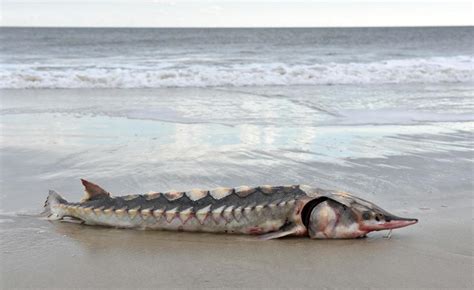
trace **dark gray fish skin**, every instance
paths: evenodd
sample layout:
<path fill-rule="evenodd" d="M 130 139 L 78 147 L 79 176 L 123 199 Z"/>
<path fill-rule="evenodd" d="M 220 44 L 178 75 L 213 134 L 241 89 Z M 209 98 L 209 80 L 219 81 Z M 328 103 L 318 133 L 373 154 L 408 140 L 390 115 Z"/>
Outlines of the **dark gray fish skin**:
<path fill-rule="evenodd" d="M 220 188 L 209 191 L 199 190 L 180 192 L 153 193 L 141 195 L 131 195 L 115 197 L 97 185 L 82 179 L 86 194 L 83 200 L 77 203 L 68 202 L 55 192 L 51 190 L 45 205 L 45 214 L 50 220 L 70 218 L 87 224 L 126 228 L 232 233 L 251 234 L 260 234 L 263 239 L 268 239 L 291 235 L 305 235 L 309 234 L 312 238 L 351 238 L 365 235 L 375 223 L 361 219 L 361 212 L 369 210 L 385 215 L 388 219 L 389 214 L 370 202 L 357 198 L 346 193 L 312 188 L 304 185 L 247 187 L 229 188 Z M 350 214 L 346 215 L 339 210 L 349 208 Z M 378 228 L 373 230 L 382 230 L 384 225 L 377 223 Z M 327 217 L 333 218 L 326 221 Z"/>
<path fill-rule="evenodd" d="M 234 192 L 221 199 L 215 199 L 207 192 L 205 196 L 195 201 L 191 200 L 184 192 L 180 198 L 170 200 L 162 194 L 155 198 L 150 198 L 149 195 L 133 195 L 105 198 L 90 200 L 75 204 L 85 207 L 99 208 L 100 207 L 120 209 L 120 208 L 131 209 L 137 208 L 144 209 L 162 209 L 167 210 L 176 208 L 179 211 L 191 208 L 196 211 L 209 205 L 211 211 L 222 206 L 227 206 L 232 205 L 245 207 L 249 206 L 264 205 L 272 203 L 278 203 L 284 201 L 294 200 L 300 196 L 307 196 L 298 186 L 290 187 L 277 186 L 272 188 L 271 193 L 263 193 L 259 187 L 253 188 L 253 193 L 245 197 L 241 197 L 235 193 L 234 189 L 231 190 Z"/>

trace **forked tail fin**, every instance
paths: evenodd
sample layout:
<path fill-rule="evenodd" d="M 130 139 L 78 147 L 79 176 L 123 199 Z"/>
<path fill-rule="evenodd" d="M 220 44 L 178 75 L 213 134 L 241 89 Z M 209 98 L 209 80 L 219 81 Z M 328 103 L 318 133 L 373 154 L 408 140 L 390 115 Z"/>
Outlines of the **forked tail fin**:
<path fill-rule="evenodd" d="M 41 215 L 48 218 L 56 219 L 61 218 L 58 214 L 56 210 L 54 208 L 55 205 L 67 203 L 67 201 L 59 195 L 56 191 L 52 190 L 50 190 L 47 198 L 44 205 L 44 209 Z"/>

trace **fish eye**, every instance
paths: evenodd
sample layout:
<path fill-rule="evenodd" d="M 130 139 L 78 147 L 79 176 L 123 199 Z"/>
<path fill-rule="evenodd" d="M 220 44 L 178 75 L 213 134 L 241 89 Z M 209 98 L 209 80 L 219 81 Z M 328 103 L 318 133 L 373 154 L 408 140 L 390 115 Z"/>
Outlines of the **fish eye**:
<path fill-rule="evenodd" d="M 369 211 L 365 211 L 364 213 L 363 211 L 362 218 L 365 220 L 369 220 L 371 217 L 371 213 Z"/>

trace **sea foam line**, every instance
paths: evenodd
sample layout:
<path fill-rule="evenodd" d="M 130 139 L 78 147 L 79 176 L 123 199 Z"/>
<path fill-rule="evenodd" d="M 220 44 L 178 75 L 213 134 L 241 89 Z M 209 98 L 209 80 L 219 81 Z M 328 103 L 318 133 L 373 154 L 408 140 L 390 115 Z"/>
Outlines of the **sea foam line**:
<path fill-rule="evenodd" d="M 61 66 L 56 68 L 48 64 L 48 70 L 39 65 L 24 66 L 15 68 L 10 65 L 5 65 L 0 68 L 0 88 L 141 88 L 241 86 L 296 85 L 368 84 L 403 83 L 473 82 L 474 60 L 473 56 L 455 56 L 449 57 L 415 58 L 409 59 L 387 60 L 365 63 L 351 62 L 347 63 L 303 64 L 268 63 L 233 64 L 219 65 L 191 65 L 184 68 L 171 66 L 164 68 L 124 66 L 120 68 L 109 68 L 98 66 L 93 68 L 89 67 L 72 66 L 68 67 Z"/>

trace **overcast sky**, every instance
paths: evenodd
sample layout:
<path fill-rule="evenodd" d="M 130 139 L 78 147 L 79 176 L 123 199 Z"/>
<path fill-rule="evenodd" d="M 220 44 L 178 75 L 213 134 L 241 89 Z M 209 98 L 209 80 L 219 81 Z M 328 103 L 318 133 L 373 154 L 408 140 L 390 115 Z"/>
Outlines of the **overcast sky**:
<path fill-rule="evenodd" d="M 320 1 L 267 1 L 225 0 L 217 1 L 197 0 L 193 1 L 151 0 L 101 0 L 97 1 L 63 0 L 1 0 L 1 26 L 90 26 L 113 27 L 304 27 L 351 26 L 420 26 L 453 25 L 474 25 L 473 1 L 411 1 L 407 0 L 391 1 L 350 1 L 346 0 Z"/>

